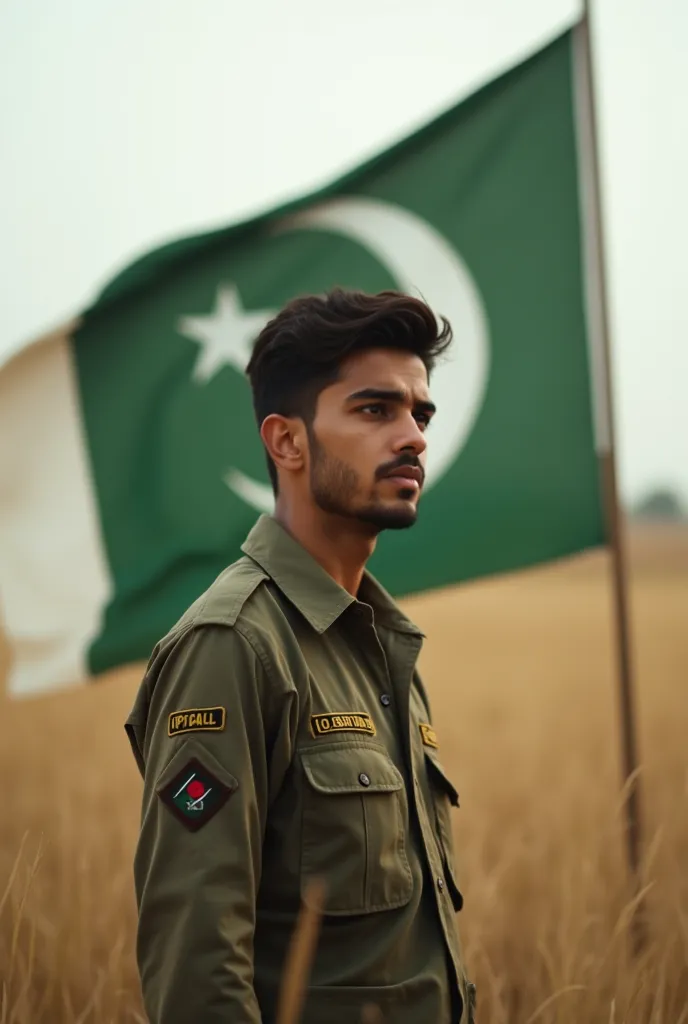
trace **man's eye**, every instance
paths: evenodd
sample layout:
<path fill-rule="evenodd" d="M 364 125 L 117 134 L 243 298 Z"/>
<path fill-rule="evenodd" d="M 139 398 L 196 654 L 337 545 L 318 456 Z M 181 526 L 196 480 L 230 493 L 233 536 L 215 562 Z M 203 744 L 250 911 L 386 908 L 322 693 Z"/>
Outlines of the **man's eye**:
<path fill-rule="evenodd" d="M 419 425 L 425 430 L 430 424 L 431 420 L 430 414 L 419 412 L 414 414 L 416 420 Z"/>
<path fill-rule="evenodd" d="M 386 409 L 384 403 L 378 402 L 370 403 L 364 406 L 360 407 L 359 411 L 362 412 L 376 414 L 383 414 Z"/>

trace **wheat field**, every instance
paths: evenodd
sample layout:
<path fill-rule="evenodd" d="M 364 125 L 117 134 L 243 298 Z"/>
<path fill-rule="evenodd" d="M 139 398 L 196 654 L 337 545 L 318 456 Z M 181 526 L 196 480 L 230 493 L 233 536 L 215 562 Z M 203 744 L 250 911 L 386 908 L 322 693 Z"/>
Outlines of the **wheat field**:
<path fill-rule="evenodd" d="M 634 953 L 631 931 L 635 893 L 625 870 L 612 627 L 606 556 L 598 552 L 550 567 L 406 600 L 403 605 L 429 635 L 421 658 L 445 762 L 462 795 L 455 828 L 466 904 L 459 921 L 469 972 L 478 985 L 478 1024 L 679 1024 L 688 1018 L 688 528 L 636 529 L 631 538 L 631 588 L 645 827 L 641 909 L 647 937 L 643 949 Z M 0 1024 L 105 1024 L 143 1020 L 133 958 L 134 908 L 130 867 L 139 811 L 140 783 L 122 728 L 141 670 L 133 666 L 86 688 L 26 702 L 0 700 L 0 774 L 3 796 L 0 812 Z"/>

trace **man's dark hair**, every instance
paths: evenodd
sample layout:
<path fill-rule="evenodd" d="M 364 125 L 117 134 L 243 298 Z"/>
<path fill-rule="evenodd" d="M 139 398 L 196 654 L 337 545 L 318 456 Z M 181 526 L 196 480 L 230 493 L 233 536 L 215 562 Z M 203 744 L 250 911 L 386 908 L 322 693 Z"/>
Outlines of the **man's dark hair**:
<path fill-rule="evenodd" d="M 246 371 L 252 387 L 254 411 L 259 428 L 267 416 L 274 413 L 290 417 L 301 417 L 309 427 L 314 418 L 318 395 L 326 387 L 337 381 L 342 363 L 353 353 L 374 348 L 386 348 L 411 352 L 423 361 L 429 376 L 438 358 L 452 342 L 450 323 L 444 317 L 438 322 L 432 310 L 419 299 L 391 290 L 372 295 L 336 288 L 322 296 L 306 295 L 290 301 L 263 329 L 257 339 Z M 268 455 L 268 467 L 274 492 L 277 493 L 277 474 L 275 465 Z"/>

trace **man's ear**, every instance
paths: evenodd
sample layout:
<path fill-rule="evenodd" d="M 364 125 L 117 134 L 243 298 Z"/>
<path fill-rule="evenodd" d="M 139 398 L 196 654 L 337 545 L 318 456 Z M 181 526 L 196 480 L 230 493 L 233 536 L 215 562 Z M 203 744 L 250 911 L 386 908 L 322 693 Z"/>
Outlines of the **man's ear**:
<path fill-rule="evenodd" d="M 306 448 L 305 441 L 306 433 L 302 419 L 295 417 L 286 417 L 279 414 L 270 414 L 263 421 L 260 428 L 260 435 L 267 451 L 276 467 L 287 472 L 297 472 L 303 469 L 306 463 Z"/>

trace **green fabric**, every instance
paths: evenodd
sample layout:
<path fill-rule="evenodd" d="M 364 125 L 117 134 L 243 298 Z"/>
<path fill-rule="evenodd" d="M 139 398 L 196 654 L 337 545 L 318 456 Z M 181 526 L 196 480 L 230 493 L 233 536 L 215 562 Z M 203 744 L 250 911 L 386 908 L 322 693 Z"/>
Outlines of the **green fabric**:
<path fill-rule="evenodd" d="M 370 1001 L 394 1024 L 458 1024 L 461 1006 L 470 1002 L 454 916 L 463 903 L 455 868 L 450 812 L 458 797 L 439 760 L 439 751 L 424 742 L 421 726 L 431 723 L 427 700 L 415 667 L 422 635 L 369 576 L 355 599 L 347 595 L 273 519 L 262 516 L 245 544 L 246 555 L 222 574 L 155 649 L 126 728 L 144 780 L 142 826 L 134 865 L 139 914 L 138 958 L 146 1010 L 151 1024 L 273 1022 L 285 955 L 309 881 L 320 877 L 326 885 L 325 910 L 302 1024 L 352 1024 Z M 194 833 L 160 799 L 191 761 L 233 791 L 225 805 Z M 226 729 L 169 737 L 168 716 L 182 709 L 226 705 Z M 311 718 L 336 713 L 355 726 L 356 715 L 372 720 L 374 737 L 364 727 L 323 736 L 311 730 Z"/>
<path fill-rule="evenodd" d="M 377 214 L 432 239 L 433 257 L 463 262 L 486 338 L 486 377 L 462 444 L 422 500 L 419 522 L 413 530 L 382 535 L 370 567 L 395 596 L 529 565 L 602 543 L 603 533 L 597 462 L 594 447 L 584 313 L 576 150 L 573 113 L 571 37 L 569 32 L 414 135 L 321 192 L 244 224 L 173 243 L 146 256 L 115 279 L 87 313 L 73 341 L 81 401 L 113 591 L 89 659 L 94 672 L 147 655 L 153 642 L 236 555 L 258 509 L 237 492 L 230 475 L 236 471 L 264 486 L 268 479 L 243 368 L 259 324 L 297 293 L 322 291 L 338 283 L 372 292 L 388 287 L 432 287 L 453 307 L 458 295 L 428 263 L 431 257 L 406 240 L 394 247 L 387 236 L 387 257 L 338 227 L 296 227 L 287 219 L 318 208 L 321 218 L 339 202 L 373 204 L 356 231 L 376 233 Z M 226 361 L 214 362 L 199 334 L 222 307 L 237 335 Z M 450 419 L 428 433 L 430 457 L 441 447 L 466 405 L 461 378 L 438 405 Z M 470 344 L 468 321 L 455 315 L 456 351 L 465 354 Z"/>

